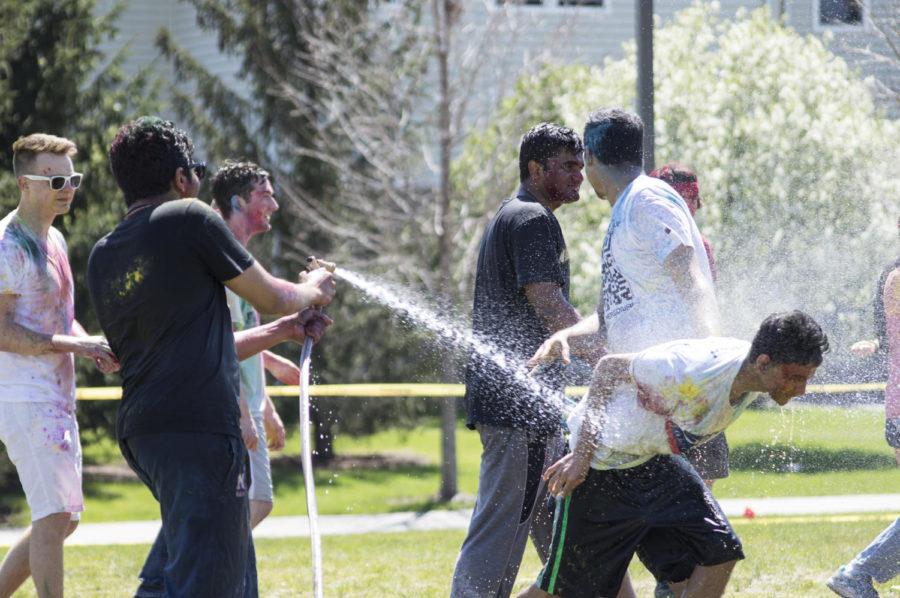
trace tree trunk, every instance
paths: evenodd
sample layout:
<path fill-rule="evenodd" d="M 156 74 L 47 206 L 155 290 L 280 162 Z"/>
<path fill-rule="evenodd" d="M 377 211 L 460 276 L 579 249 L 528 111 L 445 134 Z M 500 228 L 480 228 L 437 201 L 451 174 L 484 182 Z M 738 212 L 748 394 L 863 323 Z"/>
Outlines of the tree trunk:
<path fill-rule="evenodd" d="M 449 173 L 453 134 L 451 127 L 449 76 L 449 63 L 451 14 L 454 8 L 452 0 L 432 0 L 435 44 L 438 73 L 438 95 L 439 173 L 439 199 L 436 225 L 439 238 L 439 270 L 440 284 L 445 298 L 452 298 L 452 243 L 450 211 L 450 184 Z M 456 422 L 457 416 L 456 397 L 443 399 L 441 414 L 442 443 L 440 499 L 445 501 L 453 498 L 458 493 L 456 454 Z M 455 373 L 455 362 L 444 363 L 443 379 L 448 382 Z"/>

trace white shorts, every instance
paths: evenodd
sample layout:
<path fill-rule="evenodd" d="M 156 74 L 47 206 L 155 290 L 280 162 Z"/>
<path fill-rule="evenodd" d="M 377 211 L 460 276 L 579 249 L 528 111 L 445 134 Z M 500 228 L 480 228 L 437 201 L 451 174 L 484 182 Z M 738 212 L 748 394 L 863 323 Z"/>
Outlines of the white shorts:
<path fill-rule="evenodd" d="M 273 503 L 273 484 L 270 460 L 267 445 L 267 439 L 262 415 L 253 414 L 253 419 L 258 436 L 257 448 L 249 453 L 251 482 L 248 499 Z"/>
<path fill-rule="evenodd" d="M 70 412 L 54 403 L 0 402 L 0 440 L 5 445 L 9 458 L 15 466 L 31 512 L 31 520 L 35 521 L 52 514 L 65 512 L 72 513 L 72 520 L 77 520 L 84 507 L 82 488 L 82 454 L 77 422 L 74 411 Z"/>

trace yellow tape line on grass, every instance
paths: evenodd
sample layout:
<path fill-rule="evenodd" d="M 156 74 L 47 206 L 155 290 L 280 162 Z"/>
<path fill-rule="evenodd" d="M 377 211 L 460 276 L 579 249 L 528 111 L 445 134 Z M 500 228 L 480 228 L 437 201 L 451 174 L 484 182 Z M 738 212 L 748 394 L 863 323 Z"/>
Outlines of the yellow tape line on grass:
<path fill-rule="evenodd" d="M 729 522 L 734 526 L 757 524 L 769 525 L 782 524 L 827 523 L 853 523 L 874 521 L 879 522 L 891 522 L 900 517 L 900 513 L 880 513 L 876 514 L 842 515 L 819 515 L 797 516 L 757 516 L 752 518 L 742 517 L 729 517 Z"/>
<path fill-rule="evenodd" d="M 311 387 L 311 396 L 318 397 L 370 398 L 385 397 L 427 397 L 431 398 L 460 397 L 464 396 L 465 386 L 460 384 L 427 383 L 423 384 L 401 383 L 369 383 L 367 384 L 331 384 L 315 385 Z M 867 383 L 863 384 L 837 384 L 811 385 L 807 387 L 807 393 L 832 394 L 859 392 L 870 392 L 884 390 L 885 383 Z M 77 389 L 76 398 L 80 400 L 115 400 L 121 398 L 121 389 L 117 387 L 87 387 Z M 298 386 L 269 386 L 266 391 L 271 397 L 293 397 L 298 395 Z M 573 386 L 566 389 L 567 395 L 576 396 L 584 394 L 588 388 L 583 386 Z"/>

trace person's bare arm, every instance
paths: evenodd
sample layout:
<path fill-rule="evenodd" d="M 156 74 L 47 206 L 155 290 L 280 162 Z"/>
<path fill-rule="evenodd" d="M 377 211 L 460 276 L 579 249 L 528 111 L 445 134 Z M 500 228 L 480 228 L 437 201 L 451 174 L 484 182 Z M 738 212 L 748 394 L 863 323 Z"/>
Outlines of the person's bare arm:
<path fill-rule="evenodd" d="M 51 335 L 34 331 L 17 323 L 14 318 L 16 303 L 19 295 L 7 294 L 0 294 L 0 350 L 25 355 L 34 356 L 58 353 L 71 353 L 96 360 L 115 360 L 105 338 L 98 336 Z"/>
<path fill-rule="evenodd" d="M 531 283 L 524 286 L 524 291 L 526 298 L 538 317 L 551 334 L 577 324 L 581 319 L 577 311 L 568 301 L 563 294 L 562 289 L 558 284 L 551 282 L 540 282 L 538 283 Z"/>
<path fill-rule="evenodd" d="M 258 445 L 259 437 L 252 417 L 249 411 L 249 407 L 242 384 L 239 397 L 239 402 L 240 418 L 239 423 L 241 435 L 245 445 L 249 451 L 255 450 Z"/>
<path fill-rule="evenodd" d="M 110 374 L 119 370 L 121 366 L 116 357 L 110 352 L 109 356 L 104 358 L 100 357 L 94 358 L 95 364 L 100 371 L 106 374 Z M 72 331 L 74 337 L 89 338 L 92 337 L 81 324 L 77 320 L 73 320 Z M 106 337 L 97 337 L 101 339 Z"/>
<path fill-rule="evenodd" d="M 598 315 L 595 311 L 591 316 L 584 318 L 567 328 L 557 331 L 545 341 L 527 363 L 527 367 L 534 367 L 542 363 L 550 363 L 558 359 L 566 364 L 570 363 L 572 354 L 582 357 L 592 363 L 601 357 L 605 349 L 605 340 Z"/>
<path fill-rule="evenodd" d="M 299 313 L 283 317 L 270 323 L 242 331 L 235 331 L 234 335 L 238 359 L 242 361 L 253 355 L 263 352 L 282 342 L 289 341 L 300 343 L 308 336 L 312 337 L 315 342 L 319 341 L 326 328 L 331 325 L 332 320 L 322 312 L 308 308 Z"/>
<path fill-rule="evenodd" d="M 285 444 L 285 427 L 271 399 L 267 394 L 263 412 L 264 418 L 264 424 L 268 441 L 268 448 L 275 450 L 280 450 L 284 448 Z"/>
<path fill-rule="evenodd" d="M 308 307 L 327 305 L 333 299 L 335 292 L 334 274 L 322 267 L 306 274 L 302 282 L 292 283 L 275 277 L 268 273 L 257 261 L 252 266 L 236 277 L 225 282 L 226 286 L 249 302 L 261 313 L 283 315 L 299 312 Z"/>
<path fill-rule="evenodd" d="M 295 364 L 287 359 L 269 351 L 263 352 L 263 361 L 265 369 L 271 374 L 280 382 L 287 385 L 299 385 L 300 379 L 300 368 Z"/>
<path fill-rule="evenodd" d="M 570 495 L 586 478 L 600 434 L 605 424 L 606 408 L 614 389 L 620 384 L 632 381 L 631 368 L 634 354 L 616 354 L 603 357 L 595 368 L 588 394 L 586 408 L 574 451 L 549 467 L 543 476 L 548 482 L 548 490 L 551 494 L 561 497 Z"/>
<path fill-rule="evenodd" d="M 679 294 L 688 311 L 699 337 L 716 336 L 720 332 L 719 313 L 713 287 L 703 274 L 697 262 L 693 248 L 682 245 L 675 249 L 668 255 L 663 263 L 663 267 L 671 277 Z"/>

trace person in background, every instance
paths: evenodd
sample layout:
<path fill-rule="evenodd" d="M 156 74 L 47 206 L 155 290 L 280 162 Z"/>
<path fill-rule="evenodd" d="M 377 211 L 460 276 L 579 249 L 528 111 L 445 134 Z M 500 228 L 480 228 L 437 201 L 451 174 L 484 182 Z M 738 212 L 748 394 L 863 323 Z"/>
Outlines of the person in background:
<path fill-rule="evenodd" d="M 880 294 L 876 296 L 876 329 L 879 338 L 877 342 L 887 353 L 888 377 L 885 392 L 885 437 L 888 444 L 894 450 L 896 461 L 900 466 L 900 261 L 888 269 L 879 282 Z M 879 596 L 873 585 L 873 581 L 884 583 L 900 574 L 900 518 L 898 518 L 850 562 L 840 567 L 827 582 L 827 586 L 838 595 L 847 598 L 871 598 Z"/>
<path fill-rule="evenodd" d="M 0 568 L 0 596 L 11 596 L 31 575 L 40 598 L 63 596 L 63 540 L 74 531 L 84 507 L 82 488 L 82 457 L 75 403 L 75 355 L 93 360 L 99 369 L 108 374 L 118 369 L 118 364 L 104 338 L 88 335 L 74 317 L 74 286 L 64 237 L 52 224 L 58 216 L 68 213 L 83 176 L 74 171 L 72 158 L 78 151 L 72 140 L 37 132 L 19 139 L 13 145 L 13 168 L 20 194 L 18 206 L 0 221 L 0 437 L 17 472 L 31 512 L 31 525 L 6 555 Z"/>

